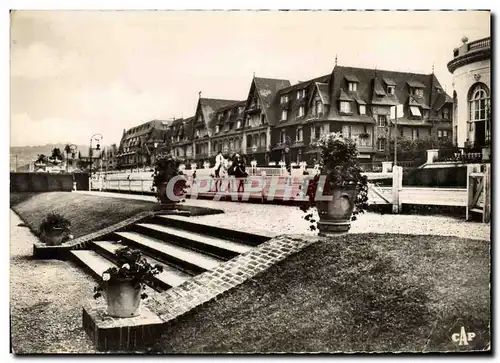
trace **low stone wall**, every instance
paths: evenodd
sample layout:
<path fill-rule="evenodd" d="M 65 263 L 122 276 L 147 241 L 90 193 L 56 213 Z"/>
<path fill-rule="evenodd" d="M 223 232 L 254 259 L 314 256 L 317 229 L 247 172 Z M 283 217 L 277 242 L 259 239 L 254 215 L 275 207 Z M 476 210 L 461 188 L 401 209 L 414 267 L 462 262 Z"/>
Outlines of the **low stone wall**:
<path fill-rule="evenodd" d="M 39 192 L 62 191 L 72 191 L 73 187 L 73 176 L 69 174 L 33 173 L 18 173 L 10 172 L 10 192 Z"/>

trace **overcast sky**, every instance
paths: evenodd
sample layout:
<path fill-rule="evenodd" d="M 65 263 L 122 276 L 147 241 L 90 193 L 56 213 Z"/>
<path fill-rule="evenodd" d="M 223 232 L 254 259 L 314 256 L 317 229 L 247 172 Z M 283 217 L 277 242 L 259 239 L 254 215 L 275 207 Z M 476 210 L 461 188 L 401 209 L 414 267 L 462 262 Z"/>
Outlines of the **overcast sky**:
<path fill-rule="evenodd" d="M 11 15 L 11 146 L 36 145 L 56 142 L 86 144 L 93 133 L 103 133 L 104 144 L 119 143 L 123 130 L 152 119 L 166 119 L 194 115 L 199 90 L 207 98 L 246 99 L 253 72 L 256 76 L 289 79 L 292 83 L 330 73 L 337 53 L 339 65 L 406 71 L 430 74 L 434 62 L 436 75 L 448 92 L 452 94 L 452 76 L 445 67 L 464 34 L 472 41 L 490 35 L 490 18 L 487 12 L 221 12 L 195 11 L 189 12 L 159 11 L 19 11 Z"/>

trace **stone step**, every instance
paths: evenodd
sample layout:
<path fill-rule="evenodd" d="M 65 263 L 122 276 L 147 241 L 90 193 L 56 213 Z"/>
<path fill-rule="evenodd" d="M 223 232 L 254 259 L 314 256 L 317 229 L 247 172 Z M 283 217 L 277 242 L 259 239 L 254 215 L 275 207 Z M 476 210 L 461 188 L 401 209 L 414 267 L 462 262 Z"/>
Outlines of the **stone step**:
<path fill-rule="evenodd" d="M 69 252 L 82 264 L 94 275 L 97 277 L 102 277 L 102 273 L 106 270 L 111 267 L 116 267 L 113 263 L 93 250 L 74 250 Z"/>
<path fill-rule="evenodd" d="M 194 222 L 191 217 L 178 216 L 172 215 L 158 215 L 153 219 L 156 224 L 161 224 L 166 226 L 197 233 L 207 236 L 222 238 L 227 241 L 237 242 L 240 244 L 254 247 L 276 236 L 275 235 L 261 231 L 257 233 L 251 233 L 230 229 L 220 227 L 209 224 L 206 224 L 201 221 Z"/>
<path fill-rule="evenodd" d="M 154 279 L 159 281 L 163 285 L 167 287 L 173 287 L 177 286 L 181 284 L 192 277 L 192 276 L 169 265 L 163 263 L 151 257 L 143 255 L 147 262 L 153 265 L 158 264 L 163 267 L 163 272 L 155 276 Z M 111 257 L 115 254 L 118 249 L 125 247 L 125 245 L 116 242 L 106 241 L 94 241 L 93 244 L 103 250 L 107 252 Z"/>
<path fill-rule="evenodd" d="M 223 261 L 219 259 L 185 248 L 151 237 L 142 234 L 137 232 L 115 232 L 116 235 L 119 236 L 136 245 L 155 258 L 175 264 L 194 272 L 198 273 L 214 269 Z"/>
<path fill-rule="evenodd" d="M 252 247 L 238 242 L 230 241 L 220 238 L 200 233 L 193 231 L 165 225 L 150 223 L 138 223 L 137 226 L 142 227 L 141 232 L 161 239 L 170 241 L 174 243 L 178 243 L 183 246 L 196 249 L 202 252 L 208 252 L 215 255 L 227 258 L 231 258 L 243 253 L 250 251 Z"/>

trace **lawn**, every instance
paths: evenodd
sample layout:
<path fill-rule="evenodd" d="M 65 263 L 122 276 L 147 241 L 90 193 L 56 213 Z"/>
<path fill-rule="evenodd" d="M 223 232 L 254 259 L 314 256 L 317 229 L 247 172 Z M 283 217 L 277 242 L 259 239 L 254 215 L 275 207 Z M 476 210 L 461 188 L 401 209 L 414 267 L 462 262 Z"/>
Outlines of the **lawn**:
<path fill-rule="evenodd" d="M 66 192 L 49 192 L 47 193 L 11 193 L 11 207 L 34 233 L 38 235 L 38 229 L 40 224 L 43 219 L 49 212 L 54 211 L 59 212 L 71 221 L 71 229 L 72 233 L 75 238 L 97 231 L 131 217 L 145 211 L 152 211 L 156 203 L 138 200 L 114 198 L 101 198 L 97 196 Z"/>
<path fill-rule="evenodd" d="M 180 319 L 162 335 L 154 348 L 154 352 L 181 353 L 232 352 L 237 353 L 281 352 L 434 352 L 489 349 L 490 337 L 490 242 L 453 237 L 419 236 L 380 234 L 352 234 L 314 244 L 267 270 L 192 314 Z M 468 345 L 460 347 L 450 339 L 453 333 L 459 333 L 461 326 L 477 335 Z"/>

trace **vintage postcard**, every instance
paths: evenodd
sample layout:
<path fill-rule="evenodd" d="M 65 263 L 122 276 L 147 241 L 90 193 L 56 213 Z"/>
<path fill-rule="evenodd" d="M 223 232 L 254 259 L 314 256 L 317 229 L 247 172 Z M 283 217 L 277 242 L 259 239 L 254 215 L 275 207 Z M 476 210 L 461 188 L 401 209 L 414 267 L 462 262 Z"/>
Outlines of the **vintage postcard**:
<path fill-rule="evenodd" d="M 11 10 L 10 17 L 10 335 L 12 354 L 247 354 L 304 353 L 491 353 L 491 160 L 492 142 L 491 11 L 335 11 Z"/>

